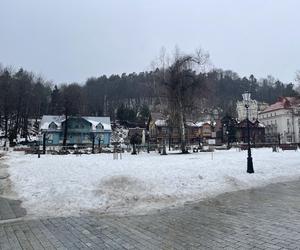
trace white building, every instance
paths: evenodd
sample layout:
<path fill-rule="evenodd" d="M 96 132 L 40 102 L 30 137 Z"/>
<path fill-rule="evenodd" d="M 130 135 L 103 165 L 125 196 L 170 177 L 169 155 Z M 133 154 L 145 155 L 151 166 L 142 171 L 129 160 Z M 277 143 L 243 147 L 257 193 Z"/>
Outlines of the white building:
<path fill-rule="evenodd" d="M 277 142 L 280 140 L 281 143 L 300 143 L 300 98 L 294 97 L 280 97 L 277 102 L 273 104 L 268 107 L 263 111 L 259 113 L 259 119 L 265 126 L 266 142 Z"/>
<path fill-rule="evenodd" d="M 249 109 L 249 119 L 250 121 L 254 121 L 258 119 L 258 104 L 256 100 L 252 100 L 252 98 L 248 104 L 249 106 L 248 111 Z M 238 101 L 237 104 L 237 110 L 238 120 L 241 121 L 245 120 L 247 117 L 247 115 L 245 106 L 245 102 L 244 100 L 242 101 Z"/>

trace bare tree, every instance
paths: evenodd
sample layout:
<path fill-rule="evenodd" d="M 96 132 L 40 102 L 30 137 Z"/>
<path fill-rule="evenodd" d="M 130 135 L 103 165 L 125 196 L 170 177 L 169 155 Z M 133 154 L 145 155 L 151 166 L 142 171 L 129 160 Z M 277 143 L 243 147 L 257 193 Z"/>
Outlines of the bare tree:
<path fill-rule="evenodd" d="M 299 94 L 300 92 L 300 71 L 299 69 L 296 73 L 295 82 L 296 80 L 297 85 L 295 89 Z"/>
<path fill-rule="evenodd" d="M 186 129 L 185 125 L 186 119 L 186 113 L 190 111 L 193 105 L 193 101 L 197 91 L 201 89 L 200 84 L 204 82 L 203 75 L 199 72 L 203 71 L 205 65 L 208 61 L 209 57 L 208 53 L 204 53 L 201 49 L 192 55 L 182 54 L 176 49 L 173 63 L 167 68 L 161 68 L 160 72 L 161 94 L 166 96 L 168 101 L 168 114 L 173 125 L 179 128 L 181 147 L 182 153 L 187 153 L 186 144 Z"/>
<path fill-rule="evenodd" d="M 62 99 L 63 113 L 65 117 L 64 128 L 63 146 L 65 147 L 67 145 L 68 131 L 68 121 L 70 116 L 75 115 L 81 115 L 85 112 L 84 108 L 85 108 L 83 104 L 84 102 L 84 97 L 82 89 L 82 87 L 75 83 L 71 84 L 62 86 Z"/>
<path fill-rule="evenodd" d="M 0 101 L 1 119 L 2 118 L 2 114 L 3 112 L 4 128 L 4 138 L 8 139 L 8 131 L 9 121 L 10 115 L 12 111 L 12 103 L 10 99 L 12 99 L 10 97 L 12 92 L 11 89 L 11 77 L 12 73 L 7 69 L 6 69 L 0 77 L 0 86 L 1 90 Z"/>

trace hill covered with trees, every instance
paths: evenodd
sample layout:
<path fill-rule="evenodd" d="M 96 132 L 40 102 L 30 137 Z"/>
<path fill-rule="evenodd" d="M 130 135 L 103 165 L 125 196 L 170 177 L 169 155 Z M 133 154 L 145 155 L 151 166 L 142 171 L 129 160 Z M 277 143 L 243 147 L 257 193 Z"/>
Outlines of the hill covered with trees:
<path fill-rule="evenodd" d="M 125 119 L 133 122 L 138 119 L 143 120 L 149 111 L 163 111 L 164 107 L 163 103 L 164 98 L 158 90 L 158 76 L 161 72 L 159 68 L 154 71 L 116 75 L 89 78 L 84 84 L 73 83 L 67 84 L 54 84 L 23 69 L 14 71 L 9 68 L 0 68 L 0 127 L 4 136 L 9 136 L 12 141 L 18 133 L 25 137 L 27 133 L 27 119 L 37 119 L 46 114 L 58 114 L 99 116 L 106 115 L 114 119 Z M 258 80 L 252 75 L 248 77 L 241 77 L 235 72 L 216 69 L 206 73 L 191 72 L 197 77 L 201 77 L 203 83 L 199 91 L 199 101 L 195 110 L 218 108 L 223 114 L 227 113 L 234 114 L 236 101 L 241 99 L 242 92 L 250 91 L 253 98 L 258 101 L 270 103 L 275 102 L 279 96 L 296 96 L 297 94 L 292 83 L 286 84 L 270 76 Z"/>

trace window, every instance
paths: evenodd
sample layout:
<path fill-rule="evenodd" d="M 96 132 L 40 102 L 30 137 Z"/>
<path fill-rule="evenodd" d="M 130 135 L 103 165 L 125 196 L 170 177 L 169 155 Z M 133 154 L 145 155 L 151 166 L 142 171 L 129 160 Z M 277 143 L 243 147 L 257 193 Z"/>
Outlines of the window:
<path fill-rule="evenodd" d="M 289 126 L 290 125 L 289 120 L 288 118 L 287 120 L 287 125 Z"/>
<path fill-rule="evenodd" d="M 53 122 L 51 122 L 48 127 L 51 129 L 57 129 L 57 125 Z"/>
<path fill-rule="evenodd" d="M 102 124 L 100 123 L 95 127 L 98 129 L 103 129 L 104 128 Z"/>

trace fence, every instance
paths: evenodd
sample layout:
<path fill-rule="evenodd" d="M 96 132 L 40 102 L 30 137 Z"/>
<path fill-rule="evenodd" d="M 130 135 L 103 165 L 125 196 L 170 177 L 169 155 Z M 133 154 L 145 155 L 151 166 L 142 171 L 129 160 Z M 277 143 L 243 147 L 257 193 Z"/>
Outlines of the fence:
<path fill-rule="evenodd" d="M 23 146 L 14 148 L 15 151 L 23 151 L 27 154 L 58 154 L 85 154 L 112 153 L 116 152 L 118 153 L 126 151 L 131 153 L 132 146 L 128 144 L 126 148 L 116 145 L 109 147 L 103 147 L 95 146 L 94 149 L 89 145 L 63 146 L 46 146 L 44 151 L 42 145 L 32 145 L 28 147 Z M 296 150 L 300 147 L 299 143 L 282 144 L 274 143 L 258 143 L 254 144 L 251 144 L 251 148 L 279 148 L 283 150 Z M 136 145 L 136 149 L 138 153 L 143 152 L 157 151 L 159 152 L 163 149 L 163 145 L 154 144 L 144 145 Z M 245 143 L 241 144 L 232 143 L 229 147 L 226 145 L 217 146 L 219 145 L 213 145 L 217 149 L 221 149 L 238 148 L 242 150 L 247 150 L 249 145 Z M 188 145 L 187 148 L 193 152 L 201 151 L 203 144 L 200 148 L 198 143 L 193 145 Z M 171 150 L 178 150 L 180 149 L 179 145 L 172 145 Z M 169 145 L 165 145 L 167 149 Z"/>
<path fill-rule="evenodd" d="M 298 143 L 281 144 L 275 143 L 259 143 L 255 144 L 251 144 L 251 148 L 264 148 L 268 147 L 271 148 L 275 148 L 273 147 L 279 148 L 283 150 L 297 150 L 300 146 L 300 144 Z M 241 144 L 238 146 L 242 149 L 240 150 L 247 150 L 248 148 L 248 144 Z"/>

